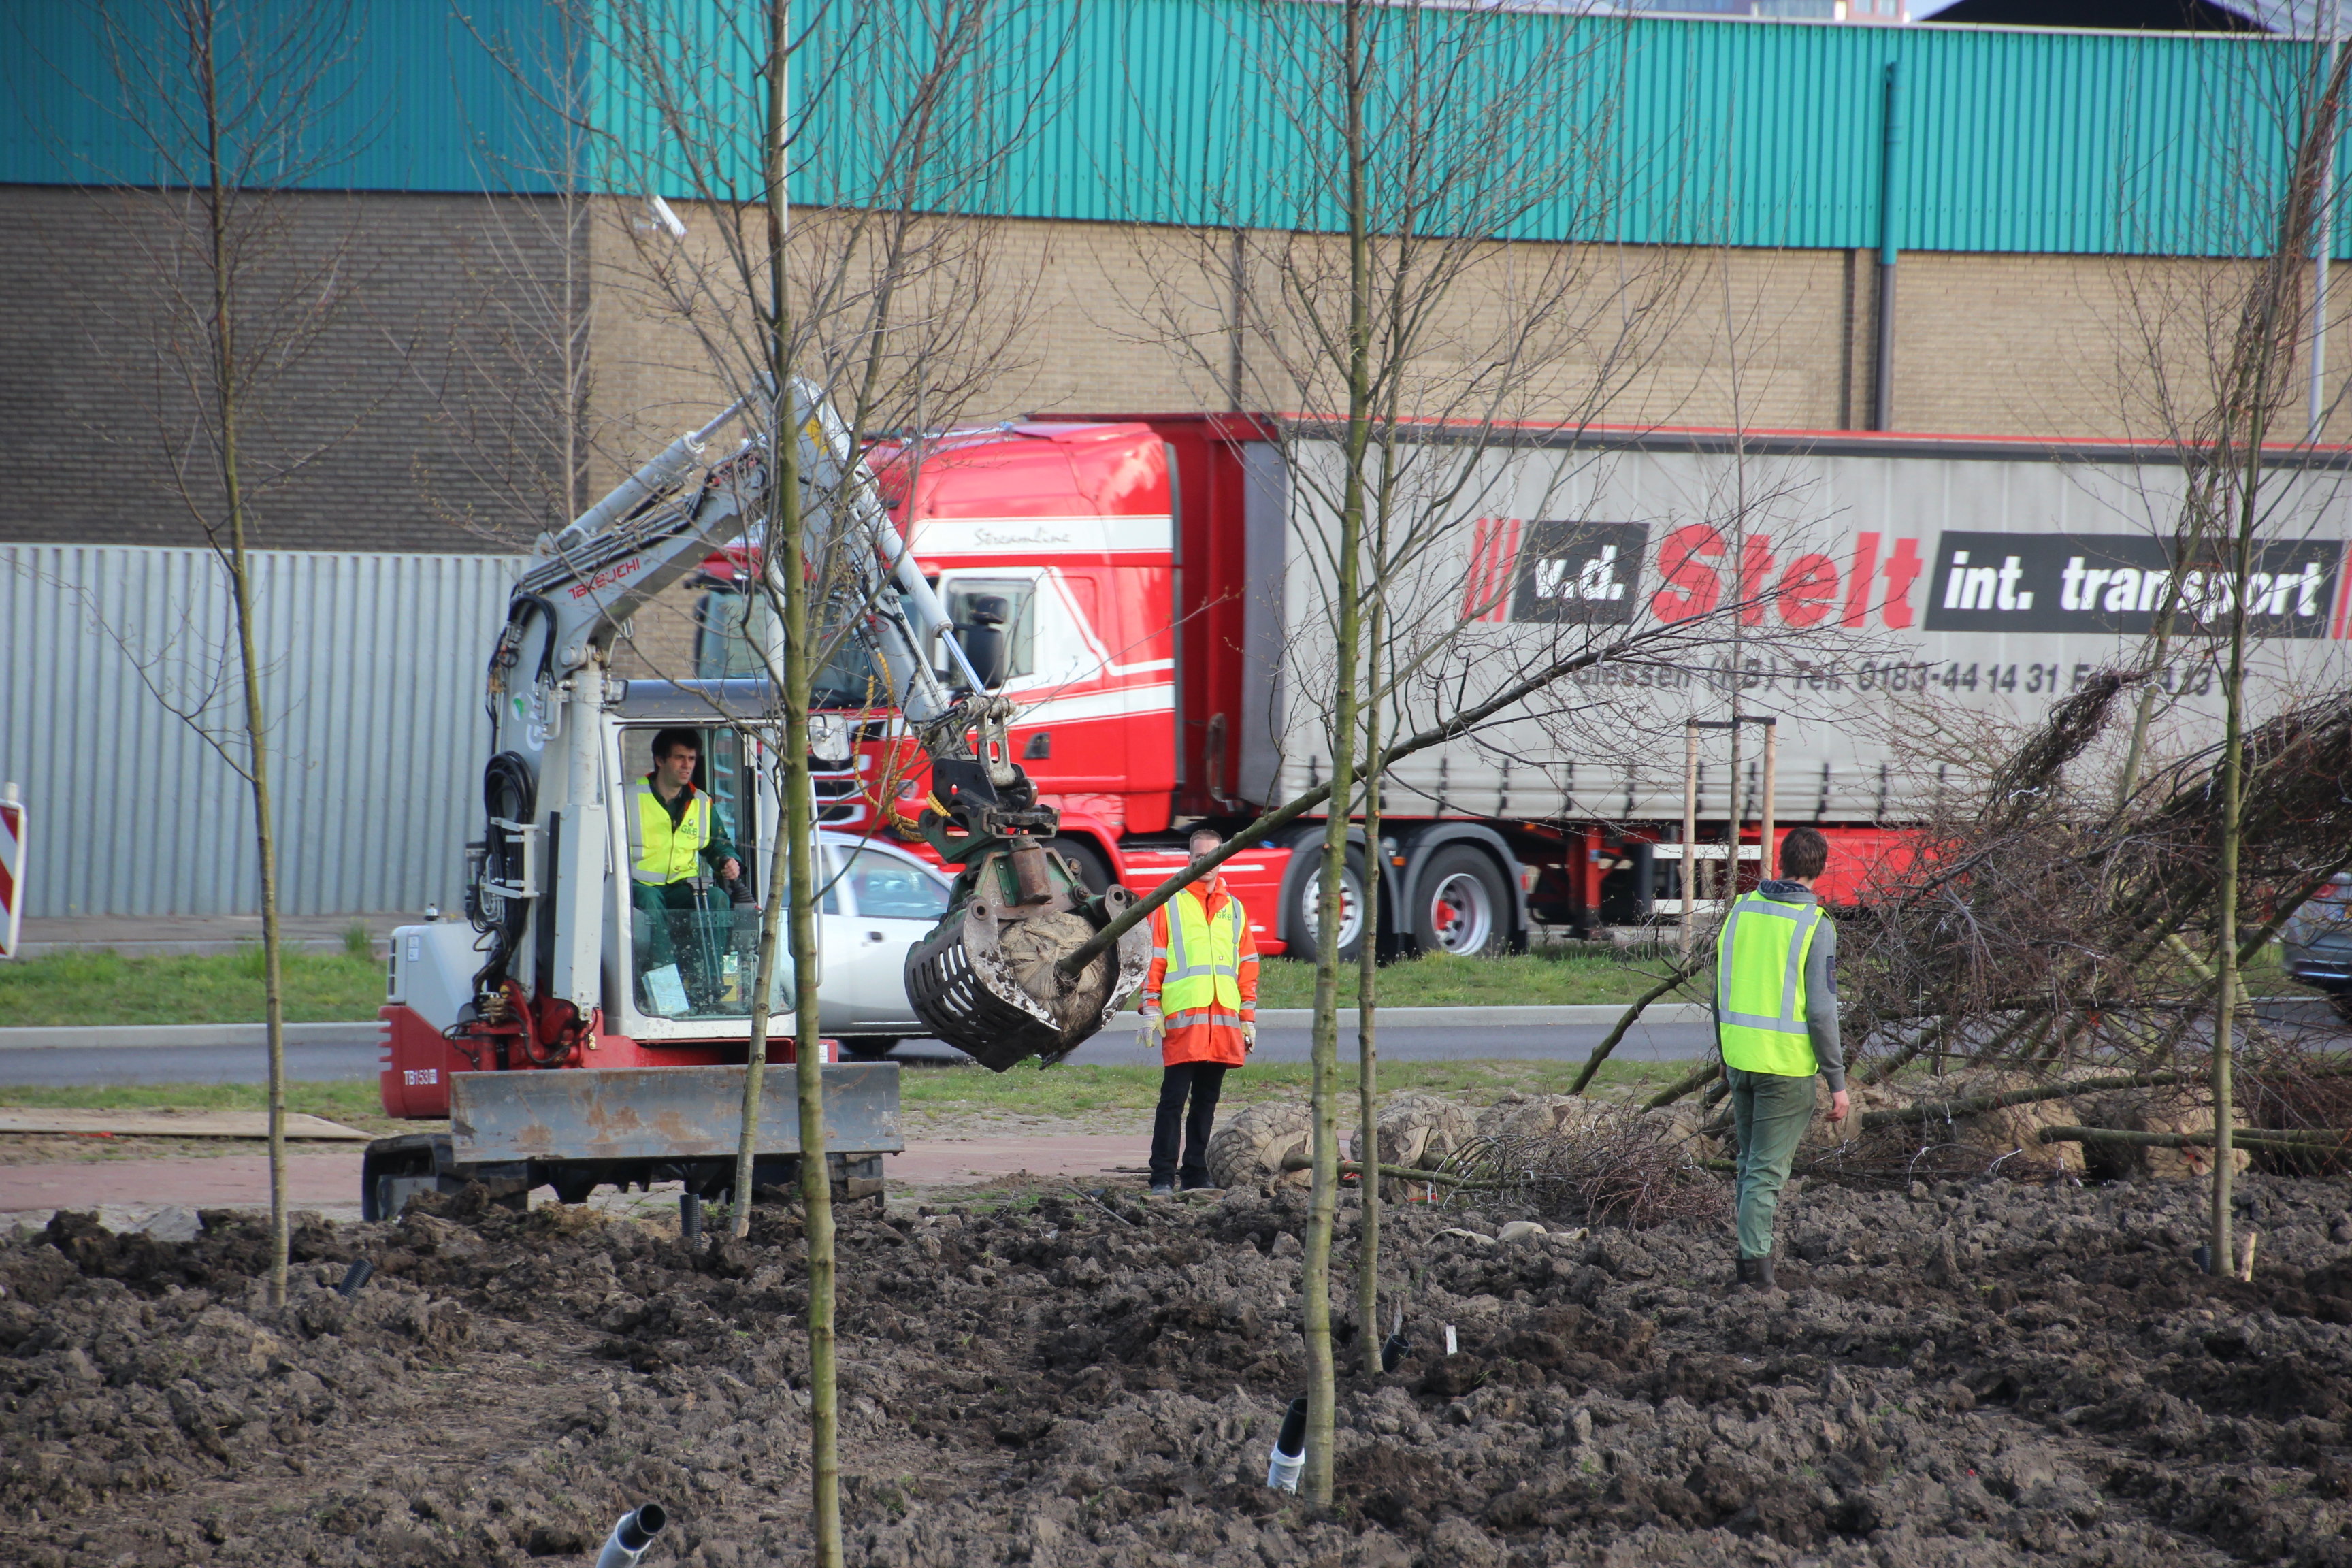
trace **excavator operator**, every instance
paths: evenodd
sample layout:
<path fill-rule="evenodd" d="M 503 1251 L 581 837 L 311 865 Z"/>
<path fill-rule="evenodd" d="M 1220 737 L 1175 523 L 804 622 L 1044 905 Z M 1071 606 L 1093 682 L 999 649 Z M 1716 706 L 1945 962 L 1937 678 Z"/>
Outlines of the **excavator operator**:
<path fill-rule="evenodd" d="M 654 970 L 676 963 L 678 944 L 673 926 L 689 921 L 706 897 L 703 865 L 707 861 L 721 882 L 738 881 L 741 870 L 727 826 L 710 796 L 692 783 L 701 752 L 698 733 L 690 729 L 670 728 L 656 732 L 651 748 L 656 768 L 631 789 L 627 817 L 635 907 L 646 915 L 647 949 L 644 968 Z"/>

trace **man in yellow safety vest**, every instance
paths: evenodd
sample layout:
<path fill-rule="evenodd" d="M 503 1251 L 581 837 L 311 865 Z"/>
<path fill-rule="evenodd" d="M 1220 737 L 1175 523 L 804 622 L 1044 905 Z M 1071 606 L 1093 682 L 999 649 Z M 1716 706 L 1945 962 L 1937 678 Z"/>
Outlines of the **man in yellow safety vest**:
<path fill-rule="evenodd" d="M 1153 1196 L 1171 1195 L 1180 1179 L 1187 1191 L 1209 1186 L 1205 1152 L 1225 1071 L 1243 1065 L 1254 1045 L 1259 961 L 1247 913 L 1221 878 L 1213 872 L 1180 892 L 1151 915 L 1153 954 L 1141 991 L 1141 1047 L 1162 1046 L 1163 1080 L 1155 1122 L 1148 1177 Z M 1213 852 L 1223 840 L 1216 829 L 1197 827 L 1187 844 L 1195 863 Z"/>
<path fill-rule="evenodd" d="M 676 945 L 671 927 L 673 915 L 696 910 L 702 890 L 695 885 L 707 863 L 724 883 L 738 880 L 741 871 L 727 826 L 710 796 L 692 783 L 699 757 L 699 739 L 693 729 L 675 728 L 659 731 L 653 741 L 654 770 L 629 790 L 627 823 L 634 903 L 646 917 L 649 969 L 672 963 Z"/>
<path fill-rule="evenodd" d="M 1780 848 L 1781 879 L 1766 881 L 1734 901 L 1718 935 L 1715 1016 L 1737 1139 L 1738 1283 L 1757 1289 L 1774 1289 L 1773 1228 L 1780 1193 L 1815 1110 L 1817 1074 L 1832 1092 L 1829 1120 L 1842 1122 L 1849 1111 L 1835 990 L 1835 926 L 1822 912 L 1812 885 L 1826 865 L 1828 841 L 1814 828 L 1801 826 L 1789 831 Z"/>

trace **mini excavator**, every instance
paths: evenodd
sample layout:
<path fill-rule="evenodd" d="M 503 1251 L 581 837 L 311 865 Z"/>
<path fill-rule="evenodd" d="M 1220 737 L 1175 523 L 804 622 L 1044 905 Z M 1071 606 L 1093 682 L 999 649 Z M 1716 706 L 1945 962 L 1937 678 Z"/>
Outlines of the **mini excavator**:
<path fill-rule="evenodd" d="M 719 435 L 752 408 L 746 399 L 667 448 L 541 547 L 514 589 L 487 669 L 491 756 L 484 773 L 484 834 L 467 848 L 467 919 L 397 928 L 388 972 L 383 1100 L 391 1116 L 450 1120 L 450 1131 L 376 1140 L 366 1156 L 362 1196 L 368 1217 L 389 1217 L 414 1194 L 481 1182 L 492 1198 L 517 1207 L 541 1184 L 577 1202 L 599 1185 L 681 1181 L 707 1197 L 731 1188 L 751 1019 L 761 879 L 784 873 L 775 753 L 783 738 L 780 690 L 769 678 L 656 681 L 611 676 L 611 650 L 635 612 L 738 537 L 758 542 L 773 508 L 770 438 L 757 425 L 719 454 Z M 929 761 L 931 792 L 917 820 L 922 837 L 958 874 L 948 910 L 906 961 L 908 1000 L 933 1032 L 998 1072 L 1034 1058 L 1057 1060 L 1100 1029 L 1146 972 L 1150 937 L 1139 925 L 1071 978 L 1059 963 L 1133 902 L 1123 886 L 1090 892 L 1075 864 L 1048 847 L 1057 819 L 1010 753 L 1011 702 L 986 689 L 933 589 L 917 568 L 849 432 L 814 387 L 796 383 L 791 393 L 805 560 L 821 564 L 809 621 L 820 644 L 859 643 Z M 695 784 L 740 838 L 742 876 L 728 885 L 700 875 L 648 900 L 638 873 L 642 779 L 655 733 L 682 726 L 705 738 Z M 895 1063 L 825 1063 L 832 1179 L 846 1198 L 879 1193 L 882 1154 L 900 1148 Z M 777 1074 L 762 1110 L 757 1181 L 788 1181 L 801 1152 L 789 1075 Z M 770 1009 L 770 1061 L 797 1060 L 793 973 L 780 954 Z M 845 762 L 848 725 L 813 723 L 812 748 L 822 761 Z"/>

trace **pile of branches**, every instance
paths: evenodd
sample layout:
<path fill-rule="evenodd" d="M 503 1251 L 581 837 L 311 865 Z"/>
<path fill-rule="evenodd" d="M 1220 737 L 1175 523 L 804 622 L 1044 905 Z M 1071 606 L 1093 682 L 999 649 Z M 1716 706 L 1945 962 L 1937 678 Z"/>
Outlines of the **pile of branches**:
<path fill-rule="evenodd" d="M 2213 1009 L 2220 831 L 2219 746 L 2153 770 L 2120 799 L 2113 778 L 2069 779 L 2069 768 L 2130 719 L 2137 679 L 2109 671 L 2095 677 L 1986 773 L 1978 792 L 1949 791 L 1920 832 L 1916 856 L 1882 870 L 1857 915 L 1842 922 L 1841 977 L 1849 1058 L 1878 1080 L 1911 1060 L 1945 1055 L 2042 1071 L 2083 1059 L 2151 1067 L 2177 1060 Z M 2240 953 L 2251 954 L 2333 874 L 2352 863 L 2352 694 L 2336 693 L 2294 706 L 2248 732 L 2240 878 Z"/>
<path fill-rule="evenodd" d="M 2323 1069 L 2339 1065 L 2333 1062 L 2314 1062 L 2293 1051 L 2266 1058 L 2252 1070 L 2242 1076 L 2236 1084 L 2238 1102 L 2251 1129 L 2313 1134 L 2352 1128 L 2352 1073 Z M 2352 1173 L 2352 1137 L 2293 1150 L 2260 1146 L 2252 1151 L 2254 1168 L 2273 1174 L 2322 1176 Z"/>
<path fill-rule="evenodd" d="M 1642 1229 L 1678 1221 L 1702 1221 L 1720 1215 L 1724 1189 L 1704 1166 L 1685 1125 L 1629 1107 L 1606 1110 L 1588 1127 L 1567 1126 L 1553 1133 L 1475 1137 L 1452 1152 L 1439 1173 L 1455 1194 L 1521 1207 L 1542 1216 Z"/>

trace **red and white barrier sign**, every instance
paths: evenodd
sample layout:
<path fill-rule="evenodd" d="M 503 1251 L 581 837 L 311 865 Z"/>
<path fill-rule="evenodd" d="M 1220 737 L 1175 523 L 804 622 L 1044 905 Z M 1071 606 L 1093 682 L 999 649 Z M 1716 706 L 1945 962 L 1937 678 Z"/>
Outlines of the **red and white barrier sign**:
<path fill-rule="evenodd" d="M 0 788 L 0 958 L 16 957 L 19 951 L 26 838 L 26 810 L 18 797 L 17 785 L 12 782 Z"/>

